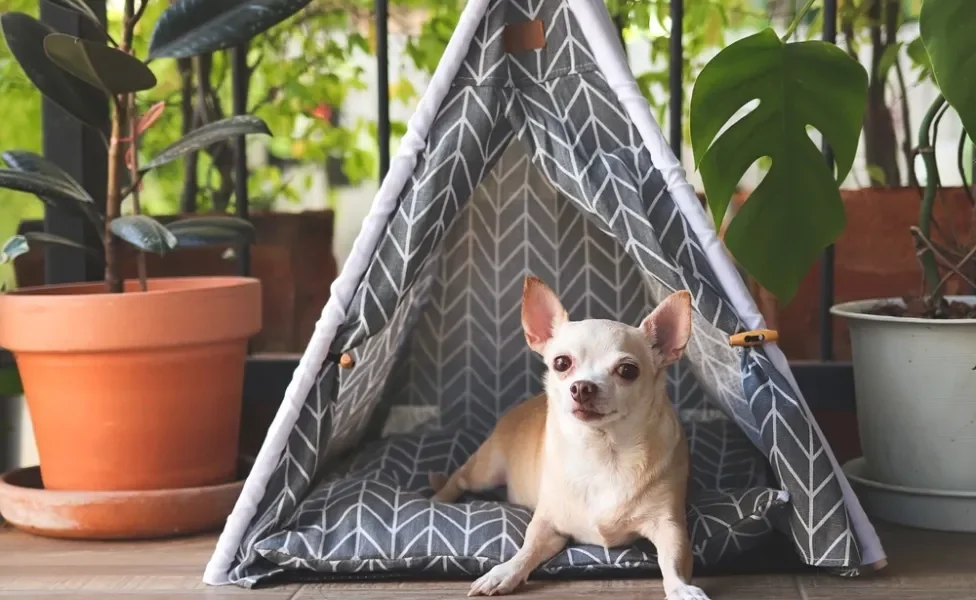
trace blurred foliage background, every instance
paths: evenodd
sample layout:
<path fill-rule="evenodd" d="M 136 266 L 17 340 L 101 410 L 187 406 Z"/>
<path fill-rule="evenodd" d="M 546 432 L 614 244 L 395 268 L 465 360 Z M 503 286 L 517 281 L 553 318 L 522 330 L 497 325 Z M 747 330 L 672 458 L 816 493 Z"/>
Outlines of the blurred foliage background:
<path fill-rule="evenodd" d="M 288 165 L 318 165 L 329 179 L 343 178 L 348 186 L 377 177 L 376 128 L 375 120 L 337 118 L 351 92 L 372 89 L 373 81 L 364 68 L 375 51 L 372 0 L 316 0 L 297 15 L 253 41 L 249 54 L 249 110 L 269 123 L 275 137 L 257 144 L 248 183 L 254 209 L 271 209 L 279 198 L 299 200 L 301 190 L 309 188 L 309 171 L 284 168 Z M 140 113 L 163 101 L 167 107 L 142 138 L 140 153 L 149 156 L 179 137 L 183 127 L 231 113 L 231 79 L 227 53 L 192 61 L 156 61 L 151 65 L 161 84 L 141 98 Z M 881 166 L 875 183 L 893 183 L 892 153 L 900 151 L 887 134 L 894 127 L 887 102 L 899 92 L 888 84 L 895 79 L 893 54 L 911 51 L 910 45 L 897 42 L 898 29 L 913 19 L 922 0 L 840 0 L 843 32 L 849 33 L 846 49 L 858 55 L 862 43 L 873 45 L 872 72 L 881 89 L 879 110 L 888 121 L 878 139 Z M 712 55 L 733 39 L 774 22 L 787 24 L 803 2 L 799 0 L 686 0 L 683 26 L 685 105 L 686 111 L 696 75 Z M 144 209 L 150 214 L 229 209 L 233 205 L 231 151 L 217 147 L 190 160 L 169 164 L 147 177 L 142 197 Z M 669 0 L 605 0 L 628 46 L 648 48 L 650 68 L 634 74 L 660 123 L 665 123 L 668 93 Z M 464 3 L 457 0 L 390 0 L 391 32 L 406 37 L 405 60 L 422 73 L 432 74 L 454 29 Z M 0 41 L 0 147 L 41 151 L 40 97 Z M 0 240 L 12 235 L 21 219 L 42 217 L 41 203 L 26 195 L 0 189 Z M 154 22 L 169 2 L 151 0 L 136 34 L 136 55 L 144 57 Z M 406 77 L 390 82 L 391 101 L 412 107 L 421 91 Z M 20 11 L 37 16 L 39 0 L 0 0 L 0 11 Z M 815 9 L 805 30 L 808 37 L 820 35 L 821 13 Z M 117 31 L 120 12 L 118 2 L 108 0 L 110 27 Z M 392 124 L 394 146 L 407 127 L 401 121 Z M 9 265 L 3 265 L 0 280 L 10 282 L 12 275 Z"/>

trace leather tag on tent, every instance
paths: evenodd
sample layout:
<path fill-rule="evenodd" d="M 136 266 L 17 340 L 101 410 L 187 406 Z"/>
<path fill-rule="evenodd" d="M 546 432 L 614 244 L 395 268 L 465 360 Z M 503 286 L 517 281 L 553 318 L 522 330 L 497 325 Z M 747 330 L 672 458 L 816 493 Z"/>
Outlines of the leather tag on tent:
<path fill-rule="evenodd" d="M 545 46 L 545 36 L 543 24 L 541 20 L 536 19 L 517 23 L 506 24 L 503 34 L 504 49 L 508 54 L 513 54 L 541 49 Z"/>

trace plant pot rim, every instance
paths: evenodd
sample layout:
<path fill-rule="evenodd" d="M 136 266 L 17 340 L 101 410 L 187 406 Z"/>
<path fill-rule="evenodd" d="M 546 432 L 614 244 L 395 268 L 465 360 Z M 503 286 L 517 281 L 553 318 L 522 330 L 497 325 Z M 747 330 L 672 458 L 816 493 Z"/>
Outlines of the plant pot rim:
<path fill-rule="evenodd" d="M 883 491 L 916 496 L 948 498 L 956 498 L 976 500 L 976 491 L 967 491 L 910 487 L 882 482 L 869 475 L 868 476 L 866 459 L 862 456 L 850 460 L 843 466 L 848 477 L 864 486 Z"/>
<path fill-rule="evenodd" d="M 260 280 L 254 277 L 234 276 L 192 276 L 190 277 L 148 277 L 147 284 L 165 282 L 164 288 L 150 289 L 146 291 L 126 289 L 122 294 L 113 294 L 113 297 L 142 298 L 166 294 L 187 293 L 203 289 L 218 288 L 228 288 L 260 284 Z M 82 297 L 96 295 L 109 295 L 104 281 L 89 281 L 58 284 L 49 284 L 14 289 L 6 292 L 0 296 L 20 298 L 57 297 L 61 299 Z M 129 278 L 124 281 L 125 288 L 138 287 L 138 279 Z"/>
<path fill-rule="evenodd" d="M 184 347 L 247 339 L 261 330 L 261 281 L 255 278 L 228 276 L 150 279 L 148 292 L 140 292 L 138 280 L 125 280 L 126 293 L 108 293 L 104 282 L 94 282 L 32 287 L 0 295 L 0 345 L 17 355 L 28 352 L 57 353 L 135 351 L 173 347 Z"/>
<path fill-rule="evenodd" d="M 971 326 L 976 325 L 976 319 L 932 319 L 913 317 L 898 317 L 886 315 L 870 314 L 866 311 L 885 305 L 892 304 L 904 306 L 904 299 L 897 297 L 890 298 L 878 298 L 846 302 L 833 305 L 830 309 L 831 314 L 852 321 L 863 321 L 884 322 L 898 324 L 919 324 L 937 327 L 948 327 Z M 976 296 L 946 296 L 945 299 L 971 304 L 976 304 Z"/>

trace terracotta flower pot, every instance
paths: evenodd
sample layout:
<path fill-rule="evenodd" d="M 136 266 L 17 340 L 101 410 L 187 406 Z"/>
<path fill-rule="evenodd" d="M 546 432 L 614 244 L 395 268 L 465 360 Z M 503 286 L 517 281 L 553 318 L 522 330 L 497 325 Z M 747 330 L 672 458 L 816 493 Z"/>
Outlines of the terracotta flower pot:
<path fill-rule="evenodd" d="M 262 282 L 262 329 L 251 341 L 251 350 L 256 353 L 302 353 L 310 339 L 322 310 L 330 296 L 330 288 L 338 272 L 337 261 L 333 251 L 333 242 L 335 214 L 330 210 L 306 210 L 296 213 L 253 211 L 248 216 L 255 228 L 255 242 L 251 247 L 251 275 Z M 161 256 L 152 254 L 146 256 L 148 272 L 158 277 L 231 276 L 237 274 L 237 262 L 223 257 L 227 247 L 216 246 L 186 249 Z M 14 263 L 17 285 L 24 287 L 42 286 L 45 281 L 45 252 L 31 252 L 18 258 Z M 129 245 L 122 245 L 119 260 L 120 273 L 127 278 L 137 277 L 136 253 Z M 44 230 L 43 220 L 22 221 L 18 233 Z M 208 215 L 202 213 L 197 215 L 177 215 L 160 216 L 156 219 L 164 224 L 183 218 Z"/>
<path fill-rule="evenodd" d="M 261 327 L 261 282 L 252 278 L 217 277 L 150 279 L 148 293 L 138 292 L 138 281 L 126 281 L 126 294 L 107 294 L 102 282 L 27 288 L 0 295 L 0 346 L 14 352 L 34 429 L 45 488 L 64 490 L 148 490 L 209 486 L 233 481 L 237 468 L 242 391 L 247 342 Z"/>

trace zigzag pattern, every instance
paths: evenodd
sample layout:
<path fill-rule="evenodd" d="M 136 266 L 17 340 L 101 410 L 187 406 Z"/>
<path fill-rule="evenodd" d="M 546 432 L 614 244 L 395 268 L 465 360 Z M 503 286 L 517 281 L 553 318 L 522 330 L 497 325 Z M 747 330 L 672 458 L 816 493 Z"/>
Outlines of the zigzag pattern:
<path fill-rule="evenodd" d="M 281 571 L 336 576 L 364 571 L 379 576 L 420 570 L 432 574 L 477 574 L 510 557 L 521 543 L 529 515 L 523 508 L 484 499 L 449 506 L 428 501 L 427 471 L 453 471 L 474 451 L 506 408 L 540 389 L 541 364 L 524 345 L 519 318 L 522 277 L 531 272 L 552 284 L 574 318 L 603 317 L 635 323 L 671 290 L 689 289 L 696 308 L 693 337 L 683 361 L 669 372 L 669 390 L 687 431 L 692 453 L 689 525 L 698 564 L 712 564 L 757 545 L 773 531 L 771 520 L 786 523 L 799 554 L 809 565 L 856 568 L 860 559 L 837 480 L 809 419 L 761 350 L 729 348 L 728 335 L 742 329 L 695 237 L 672 200 L 642 141 L 593 61 L 567 3 L 548 0 L 493 0 L 452 89 L 440 108 L 423 153 L 353 299 L 332 350 L 354 349 L 360 365 L 348 372 L 326 364 L 304 406 L 238 554 L 230 579 L 246 587 Z M 657 569 L 652 547 L 638 543 L 629 549 L 571 546 L 540 569 L 548 573 L 571 574 Z M 438 417 L 415 433 L 387 438 L 360 450 L 338 470 L 334 460 L 360 443 L 371 415 L 381 402 L 433 407 Z M 546 47 L 540 51 L 507 56 L 500 37 L 505 23 L 540 18 L 546 26 Z M 782 491 L 766 487 L 769 464 Z"/>

